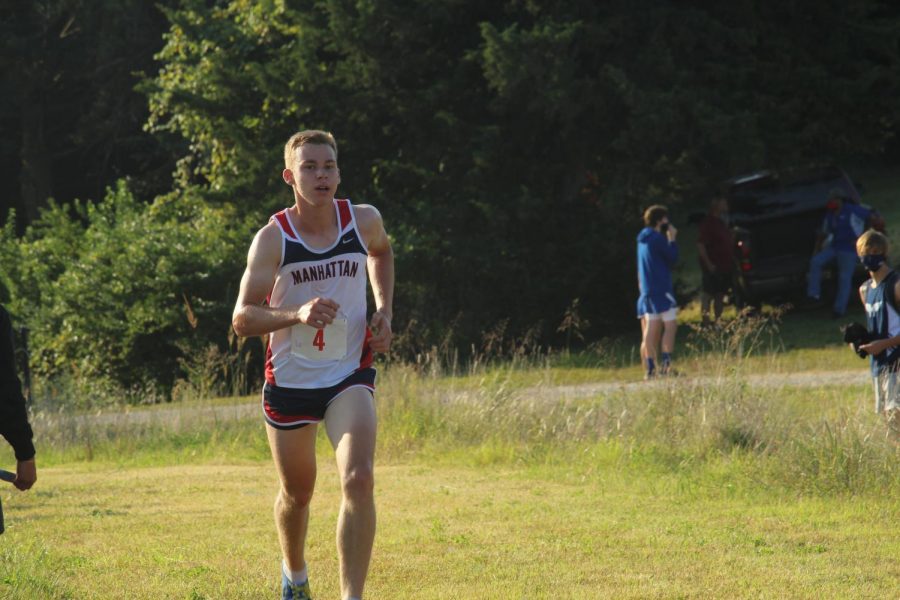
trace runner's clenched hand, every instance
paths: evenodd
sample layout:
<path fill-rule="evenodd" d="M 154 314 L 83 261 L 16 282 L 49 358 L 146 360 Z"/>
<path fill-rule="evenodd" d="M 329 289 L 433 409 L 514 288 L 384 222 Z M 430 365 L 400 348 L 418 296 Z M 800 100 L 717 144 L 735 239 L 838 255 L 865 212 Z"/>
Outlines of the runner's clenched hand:
<path fill-rule="evenodd" d="M 373 334 L 369 341 L 369 344 L 373 351 L 385 353 L 389 351 L 392 340 L 391 320 L 387 315 L 380 311 L 376 311 L 372 316 L 370 323 L 370 328 Z"/>
<path fill-rule="evenodd" d="M 332 323 L 336 317 L 340 306 L 337 302 L 329 298 L 323 298 L 317 297 L 299 307 L 298 314 L 300 322 L 321 330 L 327 325 Z"/>

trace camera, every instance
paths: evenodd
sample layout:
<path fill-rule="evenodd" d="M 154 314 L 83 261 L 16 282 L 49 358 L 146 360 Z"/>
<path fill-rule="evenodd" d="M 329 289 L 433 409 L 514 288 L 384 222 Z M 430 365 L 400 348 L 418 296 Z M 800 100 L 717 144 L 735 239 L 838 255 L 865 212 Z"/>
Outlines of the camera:
<path fill-rule="evenodd" d="M 669 223 L 662 223 L 660 227 L 660 231 L 662 234 L 666 234 L 669 228 Z"/>
<path fill-rule="evenodd" d="M 865 351 L 860 349 L 860 346 L 874 341 L 878 338 L 866 329 L 866 327 L 858 323 L 854 322 L 841 327 L 844 342 L 852 345 L 854 350 L 860 358 L 865 358 L 869 354 Z"/>

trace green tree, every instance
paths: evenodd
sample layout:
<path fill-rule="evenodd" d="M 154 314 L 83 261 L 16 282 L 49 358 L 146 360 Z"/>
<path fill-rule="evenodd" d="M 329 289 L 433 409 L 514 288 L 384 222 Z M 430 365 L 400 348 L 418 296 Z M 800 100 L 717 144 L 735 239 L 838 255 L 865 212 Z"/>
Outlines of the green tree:
<path fill-rule="evenodd" d="M 330 128 L 340 140 L 344 194 L 379 206 L 394 237 L 399 267 L 398 328 L 415 322 L 415 339 L 423 346 L 445 338 L 464 346 L 503 323 L 516 336 L 538 324 L 548 342 L 575 298 L 596 332 L 621 327 L 622 316 L 632 314 L 635 295 L 633 250 L 641 209 L 654 200 L 677 206 L 703 197 L 718 180 L 752 168 L 879 154 L 896 131 L 896 109 L 882 91 L 898 89 L 897 15 L 878 2 L 741 2 L 724 5 L 657 1 L 596 3 L 510 0 L 492 5 L 465 0 L 320 1 L 302 5 L 289 2 L 235 0 L 215 4 L 189 0 L 167 13 L 170 23 L 159 76 L 145 84 L 151 107 L 151 128 L 182 134 L 192 149 L 181 160 L 179 184 L 219 201 L 235 201 L 262 224 L 268 211 L 291 200 L 279 178 L 281 145 L 290 133 L 301 128 Z"/>
<path fill-rule="evenodd" d="M 153 55 L 162 43 L 161 36 L 166 20 L 154 4 L 135 0 L 36 0 L 5 2 L 0 10 L 0 128 L 0 218 L 11 209 L 17 209 L 21 228 L 36 219 L 51 197 L 64 204 L 77 197 L 101 197 L 105 188 L 121 177 L 132 176 L 132 186 L 142 199 L 168 191 L 173 164 L 160 136 L 153 137 L 142 130 L 148 114 L 145 98 L 133 88 L 153 65 Z"/>

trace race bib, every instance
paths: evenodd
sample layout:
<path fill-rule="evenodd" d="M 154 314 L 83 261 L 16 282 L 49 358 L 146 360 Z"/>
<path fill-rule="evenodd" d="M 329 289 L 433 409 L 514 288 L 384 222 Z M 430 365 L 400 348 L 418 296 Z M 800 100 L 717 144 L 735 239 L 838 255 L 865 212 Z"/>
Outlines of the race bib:
<path fill-rule="evenodd" d="M 291 337 L 291 353 L 299 357 L 313 361 L 339 360 L 345 357 L 347 353 L 348 321 L 344 315 L 338 315 L 333 322 L 322 329 L 318 329 L 302 323 L 293 326 Z"/>

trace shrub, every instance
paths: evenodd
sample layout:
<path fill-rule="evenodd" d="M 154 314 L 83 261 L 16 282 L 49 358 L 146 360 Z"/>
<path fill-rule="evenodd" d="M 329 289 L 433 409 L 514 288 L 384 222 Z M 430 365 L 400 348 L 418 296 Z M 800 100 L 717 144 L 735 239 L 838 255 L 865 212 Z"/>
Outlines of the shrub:
<path fill-rule="evenodd" d="M 0 267 L 13 314 L 31 330 L 31 363 L 37 375 L 45 377 L 72 375 L 92 380 L 106 378 L 126 390 L 152 382 L 168 390 L 178 375 L 185 348 L 203 348 L 212 343 L 223 347 L 250 232 L 229 205 L 213 207 L 189 195 L 161 197 L 149 205 L 136 201 L 123 180 L 98 203 L 76 202 L 72 207 L 50 206 L 19 240 L 14 237 L 11 219 L 0 242 Z"/>

